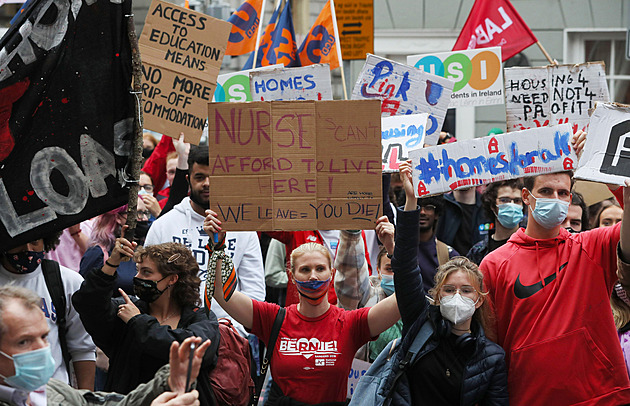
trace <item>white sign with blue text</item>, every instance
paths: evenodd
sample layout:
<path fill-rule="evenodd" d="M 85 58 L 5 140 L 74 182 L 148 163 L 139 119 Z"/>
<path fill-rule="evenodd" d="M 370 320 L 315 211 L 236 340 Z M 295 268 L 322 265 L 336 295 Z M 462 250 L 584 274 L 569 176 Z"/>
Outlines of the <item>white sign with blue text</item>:
<path fill-rule="evenodd" d="M 250 84 L 249 73 L 254 71 L 267 70 L 283 67 L 282 63 L 273 65 L 247 70 L 217 75 L 217 87 L 214 93 L 213 102 L 241 102 L 252 101 L 250 90 Z M 207 136 L 207 127 L 205 130 Z"/>
<path fill-rule="evenodd" d="M 570 124 L 563 124 L 558 126 L 536 128 L 452 143 L 410 151 L 409 155 L 413 162 L 413 177 L 414 189 L 417 197 L 439 194 L 452 190 L 485 184 L 497 181 L 575 169 L 577 165 L 577 157 L 570 143 L 573 132 Z"/>
<path fill-rule="evenodd" d="M 299 100 L 333 100 L 330 69 L 328 64 L 317 64 L 304 67 L 294 68 L 282 68 L 270 70 L 250 72 L 250 90 L 253 101 L 278 101 L 282 100 L 286 101 Z"/>
<path fill-rule="evenodd" d="M 426 143 L 430 145 L 436 145 L 449 104 L 455 81 L 428 73 L 416 68 L 374 55 L 369 54 L 352 91 L 352 100 L 375 98 L 381 100 L 381 113 L 382 117 L 423 113 L 428 113 L 428 120 L 426 128 Z"/>
<path fill-rule="evenodd" d="M 450 96 L 450 108 L 504 104 L 502 59 L 500 47 L 485 48 L 432 54 L 412 55 L 407 57 L 407 64 L 427 72 L 456 81 L 453 92 Z"/>
<path fill-rule="evenodd" d="M 399 168 L 399 163 L 408 160 L 408 151 L 423 147 L 425 138 L 425 132 L 428 117 L 427 113 L 418 114 L 384 117 L 381 118 L 382 149 L 382 164 L 383 172 L 398 172 Z"/>

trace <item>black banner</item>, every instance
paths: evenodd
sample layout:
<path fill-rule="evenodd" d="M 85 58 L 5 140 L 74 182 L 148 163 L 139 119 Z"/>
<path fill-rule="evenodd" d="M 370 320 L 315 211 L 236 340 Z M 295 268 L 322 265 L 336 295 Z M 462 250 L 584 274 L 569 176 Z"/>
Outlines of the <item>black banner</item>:
<path fill-rule="evenodd" d="M 42 237 L 125 204 L 128 198 L 128 189 L 125 185 L 128 158 L 131 154 L 136 98 L 130 92 L 132 75 L 131 54 L 127 33 L 127 16 L 131 13 L 131 0 L 31 0 L 0 42 L 0 252 Z"/>

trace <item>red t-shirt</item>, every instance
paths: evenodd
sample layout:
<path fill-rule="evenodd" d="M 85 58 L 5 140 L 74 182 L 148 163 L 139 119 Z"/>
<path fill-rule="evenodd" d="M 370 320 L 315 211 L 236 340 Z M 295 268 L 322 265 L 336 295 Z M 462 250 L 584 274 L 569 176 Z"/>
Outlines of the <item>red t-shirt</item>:
<path fill-rule="evenodd" d="M 316 318 L 308 318 L 299 313 L 295 304 L 287 307 L 286 315 L 277 339 L 271 361 L 271 376 L 285 395 L 302 402 L 310 404 L 345 401 L 347 392 L 347 381 L 355 353 L 362 345 L 371 340 L 367 318 L 369 308 L 347 311 L 331 305 L 327 312 Z M 275 304 L 253 300 L 253 324 L 251 332 L 267 343 L 279 306 Z"/>

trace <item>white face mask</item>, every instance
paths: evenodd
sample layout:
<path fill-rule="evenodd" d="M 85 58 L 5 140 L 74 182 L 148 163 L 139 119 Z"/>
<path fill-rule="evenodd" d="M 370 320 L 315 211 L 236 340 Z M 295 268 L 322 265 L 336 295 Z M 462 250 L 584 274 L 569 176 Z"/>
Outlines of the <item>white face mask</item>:
<path fill-rule="evenodd" d="M 476 302 L 469 298 L 461 296 L 458 292 L 456 294 L 449 296 L 445 296 L 440 299 L 440 311 L 443 317 L 456 325 L 469 319 L 472 317 L 476 309 Z"/>

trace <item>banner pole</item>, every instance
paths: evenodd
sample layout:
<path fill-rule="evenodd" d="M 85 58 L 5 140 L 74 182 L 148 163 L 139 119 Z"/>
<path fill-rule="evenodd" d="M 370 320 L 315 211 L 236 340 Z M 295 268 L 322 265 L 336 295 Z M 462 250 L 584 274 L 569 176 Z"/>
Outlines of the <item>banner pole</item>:
<path fill-rule="evenodd" d="M 536 42 L 536 43 L 544 55 L 551 65 L 557 65 L 557 63 L 555 60 L 554 61 L 550 55 L 539 41 Z"/>
<path fill-rule="evenodd" d="M 127 240 L 132 241 L 135 233 L 137 218 L 137 203 L 139 187 L 139 176 L 142 157 L 143 134 L 142 103 L 142 65 L 134 21 L 133 14 L 125 16 L 128 18 L 128 37 L 131 49 L 132 63 L 133 88 L 131 92 L 137 101 L 137 108 L 135 113 L 133 145 L 130 158 L 130 175 L 131 179 L 129 191 L 128 207 L 126 224 L 129 226 L 126 231 L 124 236 Z"/>
<path fill-rule="evenodd" d="M 341 69 L 341 75 L 343 91 L 345 100 L 348 100 L 344 69 L 343 64 L 342 54 L 338 28 L 334 3 L 334 0 L 329 0 L 331 9 L 331 16 L 333 21 L 333 25 L 336 44 L 337 54 L 339 66 Z"/>
<path fill-rule="evenodd" d="M 263 0 L 262 3 L 261 10 L 261 14 L 257 31 L 257 33 L 255 45 L 254 58 L 252 66 L 254 68 L 256 68 L 257 62 L 257 58 L 259 47 L 263 24 L 266 4 L 266 0 Z"/>

